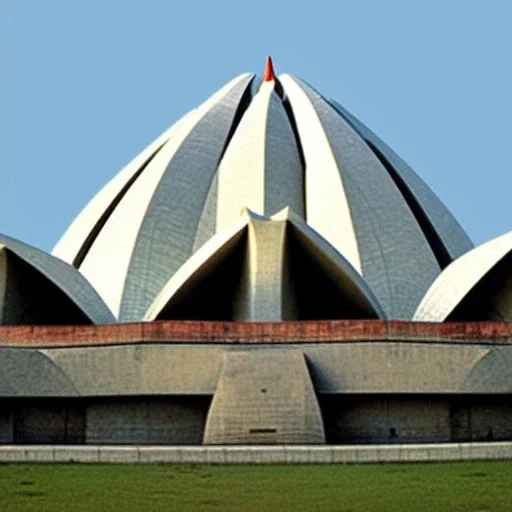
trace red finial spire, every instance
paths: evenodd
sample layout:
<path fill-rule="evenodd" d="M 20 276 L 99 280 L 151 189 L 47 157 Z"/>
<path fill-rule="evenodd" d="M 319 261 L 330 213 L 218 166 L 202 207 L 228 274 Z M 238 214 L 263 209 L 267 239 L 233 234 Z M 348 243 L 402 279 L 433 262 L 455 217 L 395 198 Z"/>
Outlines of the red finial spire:
<path fill-rule="evenodd" d="M 266 65 L 263 77 L 263 81 L 266 82 L 274 81 L 276 77 L 275 76 L 272 60 L 273 59 L 269 56 L 268 56 L 266 61 Z"/>

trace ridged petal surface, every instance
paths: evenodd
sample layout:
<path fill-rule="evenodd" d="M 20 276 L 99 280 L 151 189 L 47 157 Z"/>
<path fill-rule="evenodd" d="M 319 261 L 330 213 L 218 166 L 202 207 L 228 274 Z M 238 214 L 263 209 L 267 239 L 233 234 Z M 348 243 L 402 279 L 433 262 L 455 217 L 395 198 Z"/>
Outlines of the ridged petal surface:
<path fill-rule="evenodd" d="M 192 254 L 195 237 L 205 200 L 216 170 L 241 99 L 252 79 L 252 75 L 244 75 L 230 82 L 184 122 L 151 161 L 114 210 L 89 251 L 80 269 L 96 287 L 104 299 L 120 320 L 130 321 L 140 319 L 157 294 L 170 277 Z"/>
<path fill-rule="evenodd" d="M 304 210 L 303 171 L 294 134 L 281 100 L 274 90 L 274 82 L 264 82 L 248 107 L 232 139 L 220 164 L 218 174 L 217 231 L 224 229 L 238 218 L 243 208 L 247 208 L 261 215 L 272 215 L 288 205 L 303 217 Z"/>
<path fill-rule="evenodd" d="M 304 155 L 305 163 L 305 206 L 307 223 L 316 230 L 343 255 L 361 274 L 362 270 L 361 258 L 346 189 L 331 141 L 326 132 L 321 118 L 317 113 L 313 104 L 299 84 L 291 77 L 283 75 L 280 79 L 291 102 Z"/>
<path fill-rule="evenodd" d="M 270 72 L 266 81 L 256 82 L 251 74 L 240 75 L 162 134 L 104 187 L 72 224 L 54 249 L 55 254 L 74 265 L 92 284 L 120 321 L 135 321 L 159 314 L 154 311 L 168 303 L 170 286 L 179 287 L 198 273 L 191 270 L 198 261 L 195 255 L 211 249 L 210 242 L 238 224 L 241 210 L 248 209 L 268 219 L 289 206 L 307 227 L 340 258 L 347 262 L 376 297 L 380 317 L 409 320 L 427 289 L 447 264 L 471 247 L 471 242 L 444 206 L 417 175 L 386 144 L 338 104 L 328 101 L 307 84 L 289 74 L 276 77 Z M 311 309 L 304 290 L 318 279 L 317 292 L 330 290 L 332 301 L 340 289 L 329 288 L 337 267 L 301 230 L 292 231 L 288 223 L 280 241 L 271 234 L 276 226 L 263 224 L 257 239 L 257 261 L 294 258 L 293 251 L 297 251 L 294 270 L 298 285 L 279 284 L 288 295 L 297 293 L 308 314 L 320 315 L 322 311 Z M 314 260 L 320 269 L 318 274 L 299 274 Z M 239 276 L 232 275 L 223 267 L 224 277 L 235 283 Z M 288 279 L 277 266 L 273 275 Z M 324 273 L 321 261 L 332 271 Z M 350 290 L 344 298 L 349 308 Z M 342 307 L 328 314 L 341 314 Z M 284 316 L 276 308 L 276 318 Z M 231 274 L 244 271 L 236 267 Z M 203 301 L 201 315 L 208 304 Z"/>
<path fill-rule="evenodd" d="M 418 206 L 428 219 L 430 225 L 429 228 L 434 230 L 451 259 L 455 259 L 473 248 L 473 243 L 447 208 L 410 166 L 373 132 L 354 116 L 335 101 L 329 102 L 347 119 L 356 131 L 368 142 L 376 148 L 393 168 L 401 181 L 413 197 Z"/>
<path fill-rule="evenodd" d="M 347 233 L 352 245 L 352 231 L 354 232 L 360 259 L 362 274 L 376 294 L 390 318 L 410 319 L 423 294 L 440 271 L 438 263 L 413 214 L 386 170 L 359 135 L 333 107 L 317 92 L 295 77 L 285 75 L 280 78 L 289 97 L 303 146 L 306 163 L 306 201 L 307 221 L 340 251 L 340 243 L 323 234 L 322 226 L 316 226 L 315 217 L 324 218 L 330 229 L 342 234 Z M 316 180 L 322 183 L 321 173 L 326 172 L 318 163 L 325 158 L 334 159 L 336 167 L 331 170 L 332 175 L 337 171 L 345 192 L 336 194 L 338 201 L 348 201 L 344 210 L 350 212 L 351 224 L 347 214 L 329 218 L 332 202 L 327 199 L 332 192 L 325 181 L 322 193 L 310 194 L 309 182 Z M 309 131 L 312 122 L 320 123 L 322 135 L 329 142 L 320 146 L 311 144 Z M 323 157 L 317 153 L 328 151 L 328 156 Z"/>
<path fill-rule="evenodd" d="M 196 115 L 196 111 L 194 110 L 187 114 L 163 133 L 111 179 L 102 189 L 86 206 L 74 220 L 53 249 L 52 254 L 78 268 L 98 233 L 108 219 L 110 214 L 129 188 L 161 148 L 186 120 Z"/>

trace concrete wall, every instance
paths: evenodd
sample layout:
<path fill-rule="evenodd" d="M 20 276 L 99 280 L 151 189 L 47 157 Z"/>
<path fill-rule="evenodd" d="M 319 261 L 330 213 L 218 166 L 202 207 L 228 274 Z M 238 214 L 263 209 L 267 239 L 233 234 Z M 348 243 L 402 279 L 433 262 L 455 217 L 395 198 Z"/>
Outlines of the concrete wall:
<path fill-rule="evenodd" d="M 512 399 L 508 396 L 485 396 L 481 397 L 459 397 L 452 402 L 450 412 L 451 416 L 452 436 L 451 441 L 495 441 L 508 440 L 512 439 Z"/>
<path fill-rule="evenodd" d="M 471 440 L 507 440 L 512 439 L 512 409 L 511 404 L 503 408 L 497 408 L 492 405 L 480 404 L 469 409 L 471 430 Z"/>
<path fill-rule="evenodd" d="M 398 397 L 394 398 L 374 396 L 362 396 L 338 395 L 324 398 L 321 400 L 327 437 L 328 442 L 336 444 L 353 443 L 393 443 L 416 442 L 446 442 L 450 440 L 450 401 L 446 398 Z"/>
<path fill-rule="evenodd" d="M 449 394 L 512 393 L 512 345 L 494 347 L 481 344 L 395 342 L 373 343 L 355 341 L 350 343 L 237 345 L 205 344 L 132 344 L 124 345 L 36 349 L 0 347 L 0 397 L 110 396 L 193 395 L 213 395 L 216 389 L 225 354 L 239 350 L 268 353 L 270 357 L 279 350 L 299 350 L 306 356 L 315 390 L 320 393 L 438 393 Z"/>
<path fill-rule="evenodd" d="M 237 374 L 222 378 L 224 388 L 210 407 L 211 397 L 205 396 L 119 397 L 66 400 L 54 399 L 0 400 L 0 444 L 133 444 L 137 445 L 260 444 L 358 444 L 380 443 L 384 444 L 485 441 L 512 441 L 512 395 L 486 395 L 476 396 L 454 395 L 321 395 L 317 407 L 299 373 L 288 368 L 283 379 L 245 380 L 251 385 L 239 397 L 225 382 L 237 378 Z M 251 376 L 242 371 L 238 375 Z M 259 378 L 266 372 L 257 372 Z"/>
<path fill-rule="evenodd" d="M 85 418 L 83 406 L 63 402 L 56 400 L 46 400 L 38 404 L 31 402 L 15 408 L 13 412 L 14 420 L 13 439 L 15 443 L 32 443 L 79 444 L 84 442 L 84 432 Z"/>
<path fill-rule="evenodd" d="M 13 432 L 14 428 L 13 419 L 13 415 L 11 411 L 4 407 L 0 404 L 0 444 L 9 443 L 13 443 Z"/>
<path fill-rule="evenodd" d="M 226 353 L 223 367 L 209 413 L 205 433 L 204 444 L 307 444 L 326 443 L 320 410 L 303 354 L 297 350 L 274 350 L 272 351 L 233 351 Z"/>
<path fill-rule="evenodd" d="M 479 441 L 500 441 L 512 439 L 512 397 L 508 395 L 484 395 L 480 396 L 446 395 L 381 396 L 377 395 L 322 395 L 320 400 L 326 433 L 327 442 L 335 444 L 358 443 L 409 443 Z"/>
<path fill-rule="evenodd" d="M 205 420 L 211 397 L 115 397 L 113 398 L 78 398 L 70 401 L 61 399 L 9 400 L 0 401 L 0 444 L 88 444 L 201 444 L 204 430 Z"/>
<path fill-rule="evenodd" d="M 86 411 L 86 444 L 183 444 L 194 445 L 202 442 L 205 421 L 210 401 L 210 397 L 166 397 L 158 398 L 149 398 L 107 399 L 89 404 Z"/>

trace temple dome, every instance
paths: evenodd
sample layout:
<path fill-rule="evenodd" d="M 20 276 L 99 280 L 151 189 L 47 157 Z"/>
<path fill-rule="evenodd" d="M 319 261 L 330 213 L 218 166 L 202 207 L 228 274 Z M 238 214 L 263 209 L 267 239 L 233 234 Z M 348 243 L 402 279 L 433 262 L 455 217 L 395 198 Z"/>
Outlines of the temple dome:
<path fill-rule="evenodd" d="M 120 321 L 134 321 L 149 317 L 148 312 L 169 282 L 204 245 L 239 223 L 241 212 L 248 210 L 271 221 L 276 213 L 286 208 L 321 240 L 322 252 L 327 245 L 344 260 L 343 269 L 333 271 L 332 275 L 342 275 L 348 266 L 363 279 L 366 288 L 358 294 L 367 297 L 380 317 L 410 320 L 423 295 L 442 270 L 456 258 L 472 248 L 472 243 L 448 210 L 414 171 L 371 131 L 334 101 L 329 101 L 299 78 L 286 74 L 278 76 L 266 69 L 263 81 L 250 74 L 239 75 L 168 129 L 123 169 L 94 197 L 73 222 L 54 249 L 53 254 L 74 266 L 88 279 Z"/>

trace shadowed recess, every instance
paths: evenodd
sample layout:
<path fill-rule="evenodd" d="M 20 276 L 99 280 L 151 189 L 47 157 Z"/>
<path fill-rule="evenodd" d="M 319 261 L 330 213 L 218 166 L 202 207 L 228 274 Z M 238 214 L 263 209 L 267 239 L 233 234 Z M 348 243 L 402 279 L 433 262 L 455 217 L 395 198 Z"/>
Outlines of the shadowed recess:
<path fill-rule="evenodd" d="M 512 322 L 512 255 L 510 252 L 498 263 L 489 270 L 475 285 L 466 295 L 448 316 L 446 321 L 451 322 L 470 321 L 489 321 Z"/>
<path fill-rule="evenodd" d="M 11 252 L 7 250 L 7 272 L 6 295 L 8 299 L 4 307 L 3 324 L 8 325 L 28 325 L 32 324 L 51 325 L 59 325 L 74 324 L 81 325 L 93 323 L 84 313 L 61 289 L 33 267 Z"/>
<path fill-rule="evenodd" d="M 234 302 L 236 298 L 236 291 L 240 285 L 241 275 L 247 249 L 247 234 L 246 232 L 234 243 L 228 244 L 223 248 L 184 284 L 157 316 L 154 320 L 173 320 L 177 319 L 190 320 L 221 321 L 232 321 L 234 314 Z"/>
<path fill-rule="evenodd" d="M 319 258 L 306 238 L 300 232 L 289 227 L 287 235 L 289 263 L 291 267 L 289 271 L 296 295 L 297 315 L 298 320 L 358 319 L 367 319 L 378 318 L 377 313 L 369 309 L 367 304 L 361 304 L 360 297 L 351 294 L 349 288 L 343 286 L 341 282 L 335 280 L 333 274 L 333 268 L 329 269 L 324 261 Z"/>

